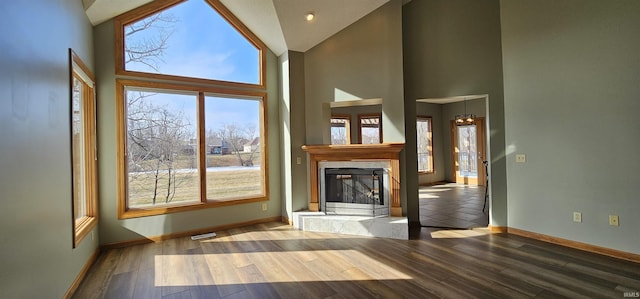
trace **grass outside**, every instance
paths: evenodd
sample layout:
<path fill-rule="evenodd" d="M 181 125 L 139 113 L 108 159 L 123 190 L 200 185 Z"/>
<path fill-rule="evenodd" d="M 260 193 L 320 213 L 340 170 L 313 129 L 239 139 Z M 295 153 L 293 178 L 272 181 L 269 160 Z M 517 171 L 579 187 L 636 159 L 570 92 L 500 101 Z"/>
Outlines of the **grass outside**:
<path fill-rule="evenodd" d="M 142 173 L 129 173 L 129 207 L 140 207 L 152 205 L 153 193 L 157 189 L 156 205 L 195 202 L 200 202 L 199 187 L 199 180 L 197 172 L 191 172 L 181 171 L 175 174 L 175 190 L 171 190 L 174 194 L 172 199 L 168 202 L 165 201 L 168 187 L 168 175 L 166 171 L 160 174 L 158 182 L 158 187 L 155 189 L 155 178 L 153 173 L 146 172 Z M 207 189 L 206 193 L 209 200 L 222 200 L 241 197 L 258 196 L 262 194 L 262 181 L 260 169 L 251 168 L 246 170 L 242 169 L 236 170 L 207 172 L 206 179 Z"/>
<path fill-rule="evenodd" d="M 207 154 L 206 159 L 207 167 L 219 167 L 242 166 L 239 161 L 237 154 L 228 154 L 224 155 L 214 154 Z M 175 158 L 172 165 L 174 169 L 197 169 L 197 155 L 180 155 Z M 129 168 L 132 172 L 135 168 L 140 171 L 152 170 L 157 166 L 158 160 L 147 160 L 145 161 L 140 161 L 136 162 L 136 167 Z M 252 159 L 253 165 L 260 165 L 261 157 L 260 153 L 254 153 Z M 248 160 L 250 155 L 249 153 L 241 153 L 240 155 L 243 160 Z"/>

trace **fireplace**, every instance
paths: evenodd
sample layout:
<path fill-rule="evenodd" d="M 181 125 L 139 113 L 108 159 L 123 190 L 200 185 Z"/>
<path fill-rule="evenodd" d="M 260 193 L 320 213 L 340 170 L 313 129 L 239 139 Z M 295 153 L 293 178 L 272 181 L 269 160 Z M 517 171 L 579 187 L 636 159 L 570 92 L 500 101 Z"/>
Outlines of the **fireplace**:
<path fill-rule="evenodd" d="M 400 202 L 400 171 L 399 154 L 403 147 L 404 143 L 385 143 L 381 144 L 318 145 L 306 145 L 301 148 L 309 154 L 310 160 L 309 166 L 310 186 L 309 211 L 338 214 L 361 215 L 402 217 L 402 208 Z M 360 184 L 364 180 L 370 180 L 367 187 L 361 186 L 362 190 L 353 190 L 354 174 L 356 178 L 356 184 Z M 362 209 L 357 211 L 352 209 L 352 204 L 360 204 Z M 360 170 L 372 173 L 366 175 L 369 179 L 363 179 Z M 327 174 L 331 180 L 334 174 L 336 177 L 336 182 L 327 183 Z M 338 188 L 342 189 L 341 196 L 332 193 L 337 192 Z M 338 181 L 348 185 L 338 187 Z M 354 171 L 357 173 L 339 173 L 344 171 Z M 352 187 L 351 191 L 345 191 L 348 187 Z M 336 176 L 341 176 L 339 181 Z M 339 207 L 337 212 L 334 207 Z M 366 202 L 362 204 L 357 201 Z"/>
<path fill-rule="evenodd" d="M 388 172 L 385 168 L 341 167 L 321 167 L 321 208 L 326 214 L 345 215 L 378 216 L 389 216 L 388 191 Z M 358 166 L 355 164 L 366 164 L 364 166 L 370 166 L 371 162 L 346 162 L 352 166 Z M 331 164 L 340 164 L 342 167 L 344 163 L 334 163 Z"/>

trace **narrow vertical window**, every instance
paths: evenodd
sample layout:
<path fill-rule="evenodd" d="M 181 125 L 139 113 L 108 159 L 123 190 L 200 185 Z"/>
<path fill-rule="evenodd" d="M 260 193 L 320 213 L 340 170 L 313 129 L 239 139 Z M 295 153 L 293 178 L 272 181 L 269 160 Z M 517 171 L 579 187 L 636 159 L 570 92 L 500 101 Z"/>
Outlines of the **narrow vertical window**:
<path fill-rule="evenodd" d="M 433 162 L 432 137 L 432 121 L 431 117 L 427 117 L 417 116 L 417 123 L 416 127 L 417 131 L 417 154 L 418 172 L 428 173 L 432 173 L 434 171 Z"/>
<path fill-rule="evenodd" d="M 331 144 L 351 144 L 350 131 L 350 115 L 332 115 L 331 120 Z"/>
<path fill-rule="evenodd" d="M 379 113 L 374 115 L 358 115 L 359 121 L 358 120 L 359 129 L 359 140 L 361 144 L 377 144 L 382 143 L 382 137 L 381 116 Z"/>
<path fill-rule="evenodd" d="M 70 79 L 71 99 L 71 142 L 72 162 L 73 218 L 74 242 L 72 246 L 76 247 L 80 242 L 97 224 L 97 192 L 96 173 L 97 169 L 95 103 L 94 81 L 93 76 L 86 66 L 74 52 L 70 49 L 71 73 Z"/>

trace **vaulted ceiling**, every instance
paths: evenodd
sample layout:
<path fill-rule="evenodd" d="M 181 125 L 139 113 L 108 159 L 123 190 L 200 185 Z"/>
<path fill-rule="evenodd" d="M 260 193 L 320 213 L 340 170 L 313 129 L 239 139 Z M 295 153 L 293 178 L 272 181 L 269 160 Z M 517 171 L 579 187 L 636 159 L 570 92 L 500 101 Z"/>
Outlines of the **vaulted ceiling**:
<path fill-rule="evenodd" d="M 389 1 L 388 0 L 252 0 L 219 0 L 233 13 L 278 56 L 288 50 L 305 52 L 334 34 L 345 28 Z M 150 0 L 82 0 L 86 13 L 93 25 L 96 25 L 132 9 L 152 1 Z M 305 17 L 308 12 L 314 13 L 316 17 L 312 22 L 306 21 Z"/>

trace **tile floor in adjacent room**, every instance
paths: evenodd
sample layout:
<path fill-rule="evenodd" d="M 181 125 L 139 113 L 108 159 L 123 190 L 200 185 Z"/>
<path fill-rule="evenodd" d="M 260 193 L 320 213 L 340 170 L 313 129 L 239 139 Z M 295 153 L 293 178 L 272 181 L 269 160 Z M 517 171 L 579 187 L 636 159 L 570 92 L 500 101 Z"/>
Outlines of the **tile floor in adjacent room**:
<path fill-rule="evenodd" d="M 420 221 L 422 226 L 449 228 L 463 228 L 486 227 L 488 224 L 488 206 L 483 213 L 484 196 L 485 190 L 484 186 L 467 185 L 452 183 L 428 186 L 421 186 L 419 190 L 420 212 Z"/>

